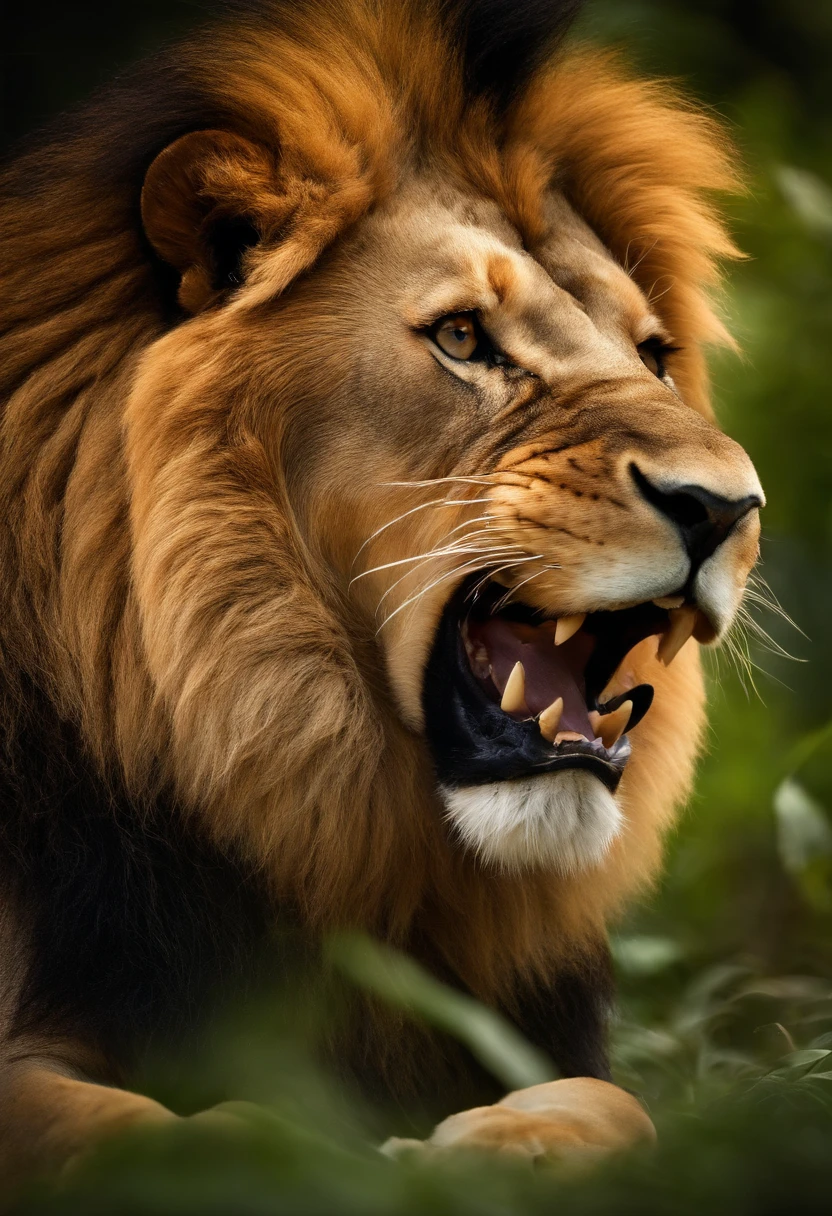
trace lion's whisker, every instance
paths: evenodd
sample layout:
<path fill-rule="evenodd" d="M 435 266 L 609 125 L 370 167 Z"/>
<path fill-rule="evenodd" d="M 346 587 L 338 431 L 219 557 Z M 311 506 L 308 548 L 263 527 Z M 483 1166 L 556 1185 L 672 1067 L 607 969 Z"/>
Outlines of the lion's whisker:
<path fill-rule="evenodd" d="M 427 586 L 422 588 L 393 611 L 382 623 L 376 632 L 376 637 L 387 623 L 403 609 L 425 594 L 445 579 L 457 576 L 470 567 L 478 568 L 481 562 L 470 559 L 451 570 L 444 573 Z"/>
<path fill-rule="evenodd" d="M 793 655 L 774 639 L 762 625 L 750 613 L 747 608 L 742 605 L 738 611 L 738 620 L 755 635 L 755 637 L 766 650 L 775 655 L 796 662 L 807 662 Z"/>
<path fill-rule="evenodd" d="M 671 275 L 665 275 L 658 278 L 647 293 L 647 299 L 651 306 L 655 304 L 665 296 L 675 286 L 675 277 Z M 655 287 L 664 279 L 670 279 L 669 285 L 657 294 L 655 294 Z"/>
<path fill-rule="evenodd" d="M 421 554 L 399 559 L 370 568 L 353 577 L 348 585 L 350 587 L 359 580 L 375 573 L 403 565 L 434 558 L 464 553 L 484 553 L 490 551 L 486 549 L 466 548 L 456 543 L 443 549 L 434 549 Z M 507 545 L 501 547 L 500 551 L 503 552 L 518 549 L 518 545 Z"/>
<path fill-rule="evenodd" d="M 749 579 L 749 585 L 744 593 L 746 598 L 780 617 L 783 621 L 809 640 L 807 635 L 785 610 L 764 578 L 759 575 L 752 574 Z"/>
<path fill-rule="evenodd" d="M 377 484 L 382 487 L 409 487 L 422 488 L 440 484 L 455 483 L 482 485 L 494 484 L 487 479 L 501 475 L 495 472 L 473 476 L 459 475 L 412 481 L 396 481 Z"/>
<path fill-rule="evenodd" d="M 380 598 L 375 612 L 377 612 L 387 597 L 403 582 L 410 578 L 417 577 L 421 573 L 418 567 L 407 571 L 390 585 Z M 481 552 L 486 555 L 497 552 L 491 547 L 481 550 L 470 550 L 474 552 Z M 476 539 L 477 535 L 483 535 L 482 529 L 480 533 L 476 533 L 469 537 L 462 538 L 465 541 Z M 458 549 L 461 554 L 469 550 L 463 549 Z M 498 556 L 503 555 L 506 550 L 501 550 Z M 425 565 L 429 559 L 429 557 L 425 557 Z M 519 548 L 517 545 L 512 547 Z"/>
<path fill-rule="evenodd" d="M 493 516 L 486 514 L 470 520 L 466 520 L 452 528 L 446 535 L 446 538 L 467 526 L 484 522 L 490 522 L 495 526 L 490 529 L 486 529 L 483 531 L 497 531 L 497 525 Z"/>
<path fill-rule="evenodd" d="M 761 696 L 754 680 L 752 663 L 747 651 L 741 645 L 738 637 L 731 633 L 724 640 L 723 644 L 725 652 L 734 666 L 747 697 L 749 695 L 748 690 L 747 680 L 756 696 L 762 701 Z"/>
<path fill-rule="evenodd" d="M 521 588 L 535 579 L 540 577 L 548 570 L 561 568 L 557 565 L 551 564 L 547 564 L 540 570 L 535 572 L 531 575 L 509 588 L 505 595 L 501 597 L 493 607 L 494 612 L 500 611 Z"/>
<path fill-rule="evenodd" d="M 467 567 L 480 564 L 470 560 L 454 570 L 441 575 L 436 579 L 406 600 L 387 617 L 377 631 L 377 634 L 401 611 L 414 603 L 443 581 L 460 573 Z M 530 561 L 539 559 L 541 555 L 535 555 L 522 558 L 518 558 L 498 568 L 494 571 L 490 571 L 488 577 L 519 564 Z"/>
<path fill-rule="evenodd" d="M 467 599 L 475 599 L 484 586 L 498 573 L 510 568 L 516 564 L 521 564 L 526 561 L 539 560 L 544 556 L 539 554 L 523 558 L 515 562 L 511 562 L 495 570 L 488 569 L 474 587 L 470 588 Z"/>
<path fill-rule="evenodd" d="M 658 241 L 655 241 L 647 247 L 632 267 L 628 265 L 630 244 L 633 242 L 629 242 L 625 253 L 624 266 L 625 272 L 631 277 L 644 260 L 655 247 Z"/>
<path fill-rule="evenodd" d="M 441 556 L 450 553 L 481 553 L 485 559 L 490 555 L 498 559 L 513 551 L 523 552 L 522 548 L 517 544 L 488 545 L 483 548 L 479 546 L 474 547 L 473 542 L 489 533 L 489 529 L 480 529 L 459 539 L 456 543 L 445 551 L 435 551 Z M 406 572 L 392 584 L 381 596 L 377 609 L 394 589 L 407 579 L 417 577 L 422 572 L 418 566 Z M 428 561 L 434 556 L 434 550 L 424 557 L 423 565 L 427 565 Z M 463 547 L 469 543 L 473 544 L 470 549 Z M 484 560 L 483 565 L 487 564 Z"/>
<path fill-rule="evenodd" d="M 420 504 L 404 512 L 381 526 L 364 541 L 353 559 L 352 567 L 366 547 L 383 532 L 408 516 L 431 507 L 451 507 L 473 505 L 491 501 L 488 497 L 463 500 L 444 499 L 437 499 L 427 503 Z"/>

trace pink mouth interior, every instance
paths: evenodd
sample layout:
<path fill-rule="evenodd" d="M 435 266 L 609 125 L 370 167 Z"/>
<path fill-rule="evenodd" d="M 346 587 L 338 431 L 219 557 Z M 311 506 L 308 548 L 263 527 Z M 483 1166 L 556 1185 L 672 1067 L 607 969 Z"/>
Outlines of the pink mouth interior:
<path fill-rule="evenodd" d="M 483 681 L 493 700 L 495 688 L 497 701 L 501 698 L 512 670 L 518 661 L 522 663 L 525 671 L 525 697 L 528 714 L 516 712 L 509 715 L 517 719 L 538 715 L 558 698 L 563 698 L 564 706 L 560 726 L 561 731 L 574 731 L 592 741 L 596 736 L 589 721 L 584 678 L 584 670 L 596 643 L 593 638 L 581 630 L 561 646 L 554 645 L 555 621 L 548 621 L 536 627 L 494 616 L 479 621 L 469 620 L 467 649 L 474 674 Z"/>

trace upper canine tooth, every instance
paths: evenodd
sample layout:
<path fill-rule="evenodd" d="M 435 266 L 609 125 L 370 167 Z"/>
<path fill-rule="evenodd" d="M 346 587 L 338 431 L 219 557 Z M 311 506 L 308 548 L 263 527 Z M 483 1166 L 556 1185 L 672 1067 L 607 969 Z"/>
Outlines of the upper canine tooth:
<path fill-rule="evenodd" d="M 589 714 L 589 719 L 596 736 L 600 737 L 605 748 L 610 749 L 625 732 L 631 716 L 633 707 L 632 701 L 626 700 L 617 709 L 605 715 L 601 715 L 594 711 Z"/>
<path fill-rule="evenodd" d="M 554 743 L 560 722 L 564 705 L 563 698 L 559 697 L 539 715 L 538 723 L 541 733 L 546 740 Z"/>
<path fill-rule="evenodd" d="M 562 732 L 558 732 L 554 741 L 556 744 L 564 742 L 588 742 L 586 736 L 578 732 L 572 731 L 564 731 Z"/>
<path fill-rule="evenodd" d="M 670 623 L 668 631 L 661 637 L 658 648 L 657 655 L 659 659 L 665 666 L 669 666 L 680 650 L 689 639 L 696 623 L 697 615 L 696 608 L 689 606 L 669 611 Z"/>
<path fill-rule="evenodd" d="M 680 608 L 684 602 L 684 597 L 681 595 L 672 595 L 668 596 L 657 597 L 653 599 L 653 603 L 662 609 L 671 610 Z"/>
<path fill-rule="evenodd" d="M 586 618 L 586 613 L 581 613 L 558 618 L 555 631 L 554 643 L 557 647 L 569 640 L 582 626 Z"/>
<path fill-rule="evenodd" d="M 517 661 L 510 674 L 503 693 L 500 705 L 502 710 L 506 713 L 514 713 L 525 709 L 525 672 L 522 662 Z"/>

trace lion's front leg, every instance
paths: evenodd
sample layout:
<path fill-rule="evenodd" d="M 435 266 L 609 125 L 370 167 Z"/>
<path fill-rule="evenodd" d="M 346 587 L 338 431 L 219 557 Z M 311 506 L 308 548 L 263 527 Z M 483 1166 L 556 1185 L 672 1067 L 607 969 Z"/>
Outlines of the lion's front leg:
<path fill-rule="evenodd" d="M 653 1123 L 637 1099 L 624 1090 L 608 1082 L 588 1077 L 575 1077 L 542 1084 L 513 1092 L 494 1105 L 479 1107 L 453 1115 L 441 1122 L 426 1141 L 391 1139 L 382 1148 L 387 1155 L 398 1156 L 409 1151 L 436 1157 L 460 1150 L 484 1151 L 517 1157 L 582 1164 L 607 1154 L 654 1142 L 656 1137 Z"/>
<path fill-rule="evenodd" d="M 58 1171 L 108 1137 L 141 1124 L 156 1125 L 175 1119 L 173 1114 L 153 1100 L 131 1092 L 90 1081 L 74 1070 L 69 1060 L 42 1055 L 8 1061 L 0 1070 L 0 1179 L 7 1184 L 35 1173 Z"/>

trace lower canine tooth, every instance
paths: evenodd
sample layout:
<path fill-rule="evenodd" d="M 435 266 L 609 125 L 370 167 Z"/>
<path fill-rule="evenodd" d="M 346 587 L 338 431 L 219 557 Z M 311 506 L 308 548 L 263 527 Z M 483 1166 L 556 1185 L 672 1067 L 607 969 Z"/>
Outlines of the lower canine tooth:
<path fill-rule="evenodd" d="M 556 744 L 564 742 L 589 742 L 584 735 L 578 732 L 570 731 L 564 731 L 557 734 L 554 741 Z"/>
<path fill-rule="evenodd" d="M 594 711 L 589 716 L 592 728 L 596 735 L 600 737 L 605 748 L 610 749 L 624 733 L 631 717 L 633 706 L 632 701 L 626 700 L 617 709 L 605 715 L 601 715 Z"/>
<path fill-rule="evenodd" d="M 680 650 L 689 639 L 696 623 L 697 611 L 693 606 L 688 606 L 669 611 L 670 623 L 668 631 L 661 637 L 658 648 L 657 657 L 665 666 L 669 666 Z"/>
<path fill-rule="evenodd" d="M 517 661 L 510 674 L 503 693 L 500 705 L 502 710 L 506 713 L 512 713 L 525 710 L 525 671 L 522 663 Z"/>
<path fill-rule="evenodd" d="M 554 742 L 556 737 L 564 706 L 563 698 L 559 697 L 540 714 L 538 721 L 540 732 L 547 741 Z"/>
<path fill-rule="evenodd" d="M 554 643 L 557 647 L 569 640 L 582 626 L 586 618 L 586 614 L 582 613 L 558 618 L 555 631 Z"/>

